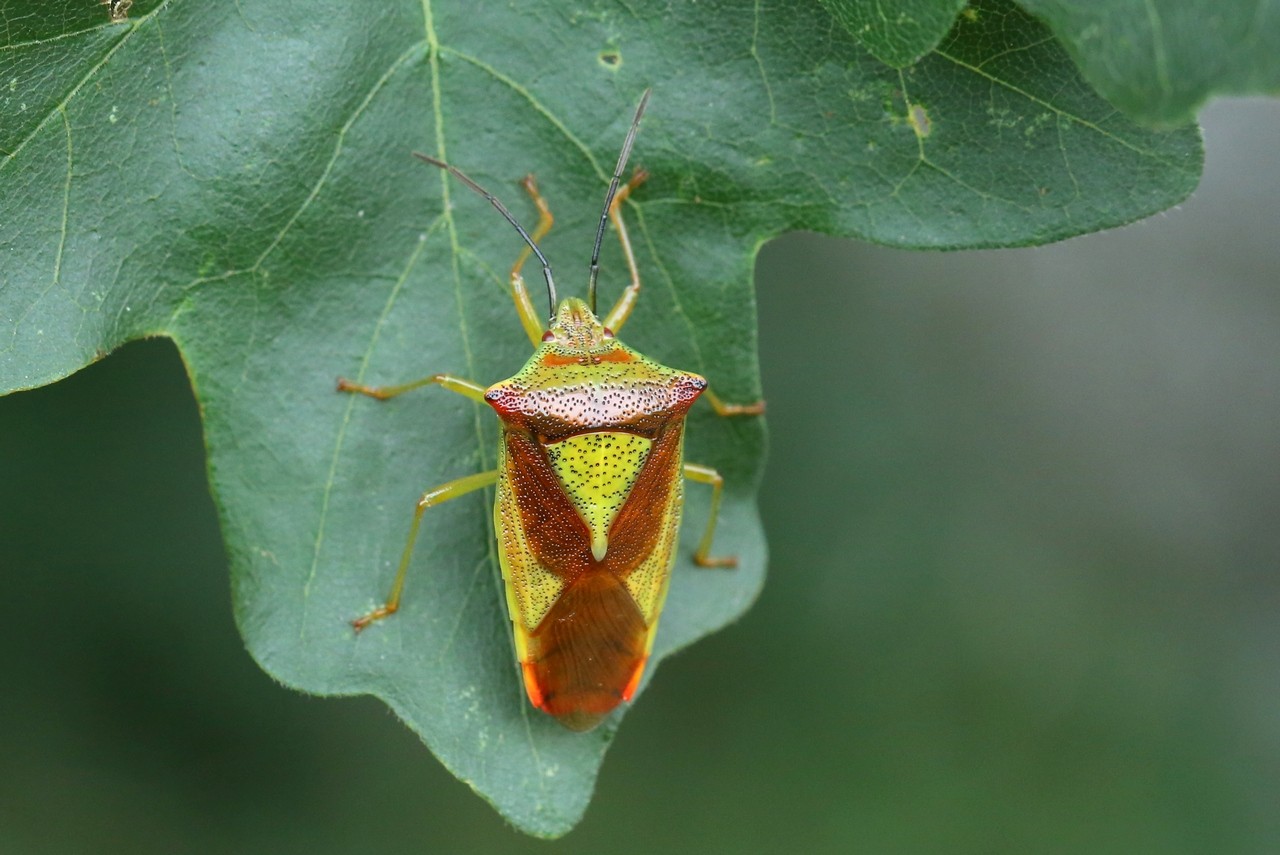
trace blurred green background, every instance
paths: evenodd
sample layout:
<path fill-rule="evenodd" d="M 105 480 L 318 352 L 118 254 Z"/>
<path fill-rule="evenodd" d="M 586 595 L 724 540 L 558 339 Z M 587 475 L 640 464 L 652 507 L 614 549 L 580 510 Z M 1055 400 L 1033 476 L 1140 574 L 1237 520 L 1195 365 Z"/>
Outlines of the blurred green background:
<path fill-rule="evenodd" d="M 665 663 L 620 732 L 583 825 L 554 844 L 522 838 L 453 777 L 376 701 L 309 699 L 274 685 L 245 654 L 232 623 L 225 558 L 205 482 L 197 412 L 174 347 L 159 341 L 134 344 L 56 386 L 0 399 L 0 771 L 0 853 L 611 852 L 1271 853 L 1280 851 L 1280 105 L 1239 99 L 1205 111 L 1208 160 L 1203 188 L 1180 209 L 1126 229 L 1029 251 L 917 254 L 796 234 L 766 247 L 759 262 L 761 349 L 773 450 L 761 504 L 772 548 L 771 576 L 759 605 L 739 624 Z"/>

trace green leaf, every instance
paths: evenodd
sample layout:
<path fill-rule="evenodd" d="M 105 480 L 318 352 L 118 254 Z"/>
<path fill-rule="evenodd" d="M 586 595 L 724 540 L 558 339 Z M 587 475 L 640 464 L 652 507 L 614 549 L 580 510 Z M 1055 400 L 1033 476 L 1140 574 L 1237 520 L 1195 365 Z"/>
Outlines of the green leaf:
<path fill-rule="evenodd" d="M 957 15 L 967 4 L 966 0 L 819 0 L 836 20 L 875 57 L 892 66 L 902 68 L 912 64 L 935 48 L 952 27 Z"/>
<path fill-rule="evenodd" d="M 1060 0 L 1019 0 L 1020 5 L 1043 20 L 1066 48 L 1087 81 L 1109 101 L 1137 122 L 1155 126 L 1178 126 L 1192 121 L 1198 108 L 1212 95 L 1280 93 L 1280 3 L 1273 0 L 1116 0 L 1109 2 L 1077 3 Z M 967 3 L 959 0 L 819 0 L 840 25 L 881 61 L 898 68 L 910 66 L 939 45 Z M 970 20 L 998 8 L 978 2 L 964 13 Z"/>
<path fill-rule="evenodd" d="M 1108 100 L 1132 118 L 1151 125 L 1177 125 L 1191 121 L 1199 107 L 1212 95 L 1280 93 L 1280 3 L 1275 0 L 1112 0 L 1106 3 L 1081 3 L 1058 0 L 1021 0 L 1023 6 L 1045 20 L 1073 57 L 1088 81 Z"/>
<path fill-rule="evenodd" d="M 443 370 L 488 384 L 513 373 L 529 353 L 503 285 L 520 240 L 486 203 L 408 155 L 418 148 L 452 159 L 531 223 L 535 214 L 515 182 L 534 171 L 558 218 L 544 245 L 566 294 L 580 293 L 605 182 L 640 91 L 655 88 L 634 158 L 653 174 L 627 207 L 646 288 L 624 340 L 667 364 L 704 373 L 727 400 L 759 396 L 751 273 L 755 251 L 766 238 L 797 227 L 916 247 L 1007 246 L 1043 242 L 1130 221 L 1178 202 L 1195 186 L 1201 157 L 1195 129 L 1159 134 L 1128 123 L 1094 95 L 1040 25 L 1011 7 L 990 4 L 959 24 L 936 53 L 905 72 L 885 68 L 814 7 L 718 2 L 651 10 L 606 2 L 502 4 L 138 0 L 128 22 L 113 24 L 93 4 L 55 13 L 36 2 L 8 3 L 0 72 L 5 122 L 0 131 L 0 390 L 47 384 L 139 336 L 169 336 L 181 347 L 204 419 L 211 480 L 230 557 L 237 620 L 251 655 L 282 683 L 316 694 L 372 693 L 386 700 L 447 766 L 526 832 L 562 834 L 581 816 L 618 716 L 592 735 L 571 734 L 528 707 L 515 675 L 486 499 L 479 494 L 433 509 L 426 519 L 400 614 L 356 638 L 346 623 L 386 596 L 416 499 L 424 489 L 493 464 L 495 419 L 468 401 L 431 389 L 384 404 L 334 393 L 336 375 L 392 383 Z M 719 420 L 700 410 L 690 420 L 688 457 L 720 468 L 729 486 L 716 548 L 742 557 L 737 572 L 695 571 L 684 557 L 677 566 L 653 661 L 740 616 L 761 587 L 766 551 L 754 504 L 765 440 L 759 419 Z M 706 516 L 706 493 L 691 485 L 683 557 Z M 606 301 L 626 278 L 614 240 L 603 258 Z M 815 357 L 839 352 L 840 343 L 815 343 Z"/>

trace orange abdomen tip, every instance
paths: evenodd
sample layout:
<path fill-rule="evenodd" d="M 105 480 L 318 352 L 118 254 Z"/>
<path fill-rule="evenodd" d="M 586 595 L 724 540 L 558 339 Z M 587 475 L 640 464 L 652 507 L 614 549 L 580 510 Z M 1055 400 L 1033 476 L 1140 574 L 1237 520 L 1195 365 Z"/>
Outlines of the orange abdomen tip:
<path fill-rule="evenodd" d="M 647 654 L 637 665 L 631 678 L 623 690 L 622 695 L 623 700 L 630 701 L 638 687 L 644 672 L 644 667 L 647 662 Z"/>
<path fill-rule="evenodd" d="M 648 629 L 626 586 L 610 572 L 598 569 L 586 573 L 570 584 L 536 630 L 527 637 L 527 659 L 521 663 L 527 695 L 534 706 L 555 717 L 563 726 L 578 732 L 592 729 L 621 703 L 633 697 L 645 664 Z"/>

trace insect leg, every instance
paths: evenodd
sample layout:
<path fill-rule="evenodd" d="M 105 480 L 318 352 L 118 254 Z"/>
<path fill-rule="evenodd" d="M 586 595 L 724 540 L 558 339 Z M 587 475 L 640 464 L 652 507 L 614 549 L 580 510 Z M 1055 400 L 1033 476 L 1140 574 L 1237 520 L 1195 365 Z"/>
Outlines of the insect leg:
<path fill-rule="evenodd" d="M 408 383 L 389 386 L 367 386 L 349 381 L 344 378 L 338 378 L 337 385 L 338 391 L 362 394 L 380 400 L 387 400 L 409 391 L 431 384 L 437 384 L 444 388 L 458 393 L 479 402 L 483 401 L 486 388 L 473 382 L 445 374 L 435 374 Z"/>
<path fill-rule="evenodd" d="M 428 508 L 494 484 L 497 478 L 497 470 L 489 470 L 454 480 L 427 491 L 418 500 L 408 537 L 391 591 L 384 605 L 361 617 L 351 621 L 356 632 L 360 632 L 370 624 L 389 616 L 397 611 L 408 567 L 410 563 L 422 517 Z"/>
<path fill-rule="evenodd" d="M 713 468 L 698 464 L 685 463 L 683 467 L 683 475 L 691 481 L 712 485 L 711 505 L 706 529 L 694 556 L 695 563 L 703 567 L 736 567 L 738 562 L 736 556 L 710 557 L 710 552 L 718 519 L 723 487 L 723 477 Z"/>
<path fill-rule="evenodd" d="M 641 287 L 638 269 L 625 223 L 618 207 L 628 198 L 632 191 L 649 177 L 649 173 L 641 168 L 635 171 L 631 179 L 621 187 L 611 202 L 608 213 L 616 229 L 630 276 L 630 283 L 624 291 L 603 321 L 605 327 L 616 333 L 625 322 L 636 304 Z"/>
<path fill-rule="evenodd" d="M 540 344 L 545 327 L 541 318 L 534 307 L 521 273 L 521 269 L 533 252 L 527 244 L 522 249 L 510 273 L 512 296 L 523 327 L 535 348 Z M 533 175 L 529 174 L 520 183 L 532 199 L 539 212 L 539 221 L 530 238 L 536 243 L 548 233 L 554 222 L 554 218 L 547 203 L 540 193 Z"/>
<path fill-rule="evenodd" d="M 765 413 L 765 403 L 763 399 L 747 404 L 736 404 L 724 403 L 712 390 L 706 389 L 701 396 L 709 402 L 718 416 L 725 417 L 744 415 L 758 415 Z"/>

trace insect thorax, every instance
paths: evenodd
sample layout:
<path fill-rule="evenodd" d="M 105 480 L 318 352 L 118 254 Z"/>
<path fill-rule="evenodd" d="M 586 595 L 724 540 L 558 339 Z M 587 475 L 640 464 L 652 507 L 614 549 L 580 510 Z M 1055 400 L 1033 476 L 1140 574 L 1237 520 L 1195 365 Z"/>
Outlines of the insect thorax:
<path fill-rule="evenodd" d="M 674 420 L 681 419 L 708 384 L 700 375 L 668 368 L 620 343 L 595 317 L 581 300 L 565 299 L 546 337 L 523 368 L 514 376 L 491 386 L 484 397 L 510 429 L 524 430 L 544 444 L 593 431 L 621 431 L 652 439 Z"/>

